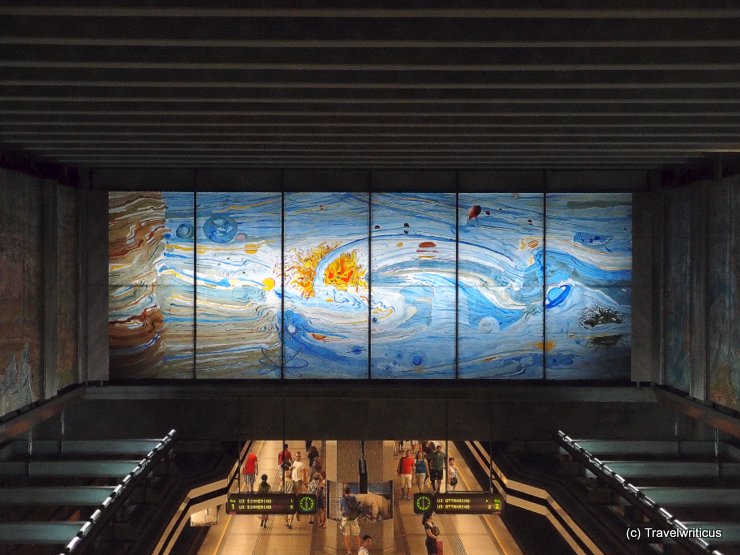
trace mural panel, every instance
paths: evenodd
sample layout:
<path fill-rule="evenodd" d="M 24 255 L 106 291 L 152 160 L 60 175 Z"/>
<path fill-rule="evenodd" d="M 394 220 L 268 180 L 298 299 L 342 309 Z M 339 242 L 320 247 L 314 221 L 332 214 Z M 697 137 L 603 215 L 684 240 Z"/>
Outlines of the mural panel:
<path fill-rule="evenodd" d="M 40 398 L 42 379 L 43 295 L 43 247 L 41 218 L 42 202 L 41 189 L 36 182 L 16 187 L 4 184 L 0 189 L 0 267 L 0 297 L 3 301 L 3 309 L 0 313 L 0 416 L 34 402 Z"/>
<path fill-rule="evenodd" d="M 286 193 L 284 206 L 285 252 L 284 269 L 285 273 L 284 360 L 286 378 L 367 378 L 368 354 L 368 195 L 343 193 Z"/>
<path fill-rule="evenodd" d="M 666 198 L 665 240 L 664 244 L 666 265 L 664 284 L 666 292 L 677 293 L 665 296 L 664 311 L 664 359 L 666 383 L 685 392 L 689 392 L 691 371 L 691 327 L 690 323 L 691 307 L 691 265 L 690 240 L 691 233 L 690 222 L 691 204 L 690 187 L 673 190 Z"/>
<path fill-rule="evenodd" d="M 132 192 L 128 193 L 111 193 L 109 197 L 109 278 L 110 288 L 109 315 L 109 331 L 111 375 L 116 378 L 193 378 L 194 304 L 194 226 L 193 193 Z"/>
<path fill-rule="evenodd" d="M 231 378 L 280 377 L 281 243 L 281 194 L 273 193 L 197 193 L 197 212 L 197 307 L 196 311 L 197 333 L 197 378 Z"/>
<path fill-rule="evenodd" d="M 520 379 L 543 378 L 543 302 L 543 259 L 544 245 L 543 196 L 539 194 L 480 193 L 476 194 L 460 194 L 458 217 L 459 241 L 458 308 L 459 328 L 459 377 L 464 378 L 509 378 Z"/>
<path fill-rule="evenodd" d="M 631 328 L 631 255 L 632 251 L 631 194 L 589 194 L 548 194 L 546 198 L 546 291 L 544 300 L 546 336 L 544 347 L 547 379 L 628 379 L 630 374 Z"/>
<path fill-rule="evenodd" d="M 379 193 L 372 195 L 371 239 L 372 243 L 372 306 L 372 378 L 455 378 L 455 291 L 456 287 L 455 274 L 456 202 L 454 194 Z"/>
<path fill-rule="evenodd" d="M 713 184 L 710 197 L 709 242 L 709 258 L 713 269 L 708 274 L 708 383 L 710 400 L 740 412 L 740 318 L 738 314 L 738 292 L 740 288 L 740 274 L 737 269 L 740 258 L 740 197 L 736 183 Z"/>
<path fill-rule="evenodd" d="M 77 246 L 79 238 L 77 228 L 77 189 L 59 186 L 57 192 L 57 274 L 58 278 L 57 297 L 57 386 L 60 390 L 77 382 L 78 302 L 78 267 Z"/>

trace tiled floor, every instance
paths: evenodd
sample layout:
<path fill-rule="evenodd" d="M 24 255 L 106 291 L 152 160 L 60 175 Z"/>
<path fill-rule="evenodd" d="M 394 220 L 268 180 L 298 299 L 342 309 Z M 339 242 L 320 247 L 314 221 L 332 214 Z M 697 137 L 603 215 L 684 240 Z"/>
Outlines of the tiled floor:
<path fill-rule="evenodd" d="M 322 542 L 314 541 L 313 534 L 322 534 L 323 530 L 309 524 L 305 516 L 290 529 L 286 528 L 284 517 L 271 517 L 266 530 L 259 526 L 259 518 L 255 516 L 221 514 L 218 525 L 212 527 L 200 551 L 200 555 L 312 555 L 312 546 Z M 463 515 L 437 515 L 434 520 L 440 529 L 446 555 L 495 555 L 501 553 L 516 555 L 520 553 L 498 517 L 487 517 Z M 424 535 L 420 516 L 413 513 L 412 501 L 401 500 L 400 485 L 396 482 L 394 522 L 397 550 L 395 555 L 425 555 Z M 280 442 L 274 441 L 256 442 L 255 448 L 260 464 L 260 473 L 267 473 L 273 487 L 280 487 L 277 469 L 277 455 L 280 449 Z M 460 482 L 457 487 L 458 492 L 469 489 L 480 490 L 472 475 L 462 462 L 454 446 L 451 442 L 448 450 L 458 463 Z M 395 475 L 397 457 L 393 455 L 393 443 L 389 440 L 385 444 L 385 475 Z M 305 451 L 303 442 L 288 442 L 292 451 Z"/>

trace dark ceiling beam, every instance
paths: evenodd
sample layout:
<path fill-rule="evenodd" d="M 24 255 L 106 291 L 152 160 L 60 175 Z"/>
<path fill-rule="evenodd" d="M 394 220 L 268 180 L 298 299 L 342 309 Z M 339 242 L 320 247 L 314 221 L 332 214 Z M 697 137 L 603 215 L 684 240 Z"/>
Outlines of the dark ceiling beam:
<path fill-rule="evenodd" d="M 712 46 L 732 47 L 740 41 L 737 19 L 728 18 L 651 20 L 627 19 L 460 19 L 453 18 L 412 21 L 407 19 L 273 18 L 248 19 L 242 18 L 172 18 L 164 25 L 157 19 L 138 17 L 124 18 L 64 16 L 41 16 L 25 17 L 8 15 L 0 19 L 0 45 L 118 46 L 233 48 L 255 47 L 268 48 L 304 47 L 317 48 L 522 48 L 663 47 L 678 48 Z"/>
<path fill-rule="evenodd" d="M 275 17 L 298 18 L 419 18 L 430 19 L 455 17 L 472 18 L 517 18 L 532 19 L 549 18 L 578 19 L 654 19 L 723 17 L 740 17 L 740 7 L 728 0 L 657 0 L 647 3 L 636 0 L 622 0 L 618 6 L 595 7 L 592 0 L 570 0 L 565 9 L 562 2 L 527 0 L 508 0 L 497 2 L 496 8 L 480 0 L 458 0 L 453 8 L 448 3 L 431 1 L 415 3 L 414 7 L 399 7 L 399 3 L 387 1 L 369 3 L 358 0 L 286 2 L 241 1 L 233 0 L 220 0 L 206 7 L 196 2 L 159 1 L 156 6 L 147 6 L 136 0 L 119 0 L 113 5 L 102 5 L 94 0 L 78 0 L 72 5 L 62 0 L 6 0 L 0 8 L 0 16 L 15 15 L 19 16 L 136 17 L 170 18 L 188 17 L 203 18 L 260 18 Z"/>
<path fill-rule="evenodd" d="M 437 122 L 420 124 L 399 124 L 394 126 L 382 123 L 327 123 L 320 125 L 306 125 L 291 123 L 254 124 L 236 125 L 246 131 L 222 128 L 206 129 L 196 125 L 192 130 L 179 128 L 175 130 L 165 131 L 147 129 L 105 129 L 71 128 L 34 130 L 6 129 L 3 134 L 8 137 L 116 137 L 161 137 L 178 138 L 187 137 L 191 139 L 214 137 L 226 139 L 251 137 L 269 141 L 274 140 L 334 137 L 338 139 L 352 137 L 378 140 L 391 137 L 416 139 L 426 141 L 444 139 L 519 137 L 567 138 L 590 137 L 615 138 L 628 137 L 632 140 L 641 137 L 711 138 L 716 137 L 736 139 L 740 130 L 740 122 L 724 122 L 692 124 L 692 131 L 681 132 L 686 125 L 682 123 L 636 123 L 604 124 L 572 123 L 560 125 L 556 123 L 532 124 L 528 123 L 484 124 L 449 124 Z M 429 129 L 444 128 L 444 132 L 430 133 Z M 0 121 L 0 130 L 6 127 Z"/>
<path fill-rule="evenodd" d="M 586 48 L 561 48 L 541 49 L 504 48 L 488 49 L 462 48 L 417 48 L 411 49 L 377 48 L 332 49 L 312 48 L 226 48 L 216 49 L 176 47 L 54 46 L 3 45 L 0 67 L 129 68 L 211 69 L 215 68 L 235 70 L 264 69 L 317 69 L 325 71 L 337 71 L 345 69 L 373 70 L 498 71 L 538 71 L 585 70 L 616 71 L 624 69 L 670 69 L 674 70 L 701 69 L 740 70 L 740 49 L 732 48 Z"/>
<path fill-rule="evenodd" d="M 285 145 L 362 145 L 371 146 L 404 145 L 432 146 L 437 145 L 469 145 L 474 146 L 504 144 L 572 145 L 607 146 L 633 145 L 638 146 L 648 145 L 672 147 L 699 145 L 710 143 L 734 142 L 740 139 L 740 129 L 737 133 L 715 135 L 711 137 L 700 134 L 655 134 L 644 136 L 635 133 L 628 135 L 598 134 L 542 134 L 538 133 L 522 134 L 511 133 L 478 137 L 457 137 L 454 141 L 447 137 L 424 136 L 400 137 L 394 140 L 388 138 L 359 135 L 352 137 L 311 137 L 307 138 L 293 137 L 225 137 L 219 134 L 182 136 L 178 135 L 140 137 L 136 134 L 123 137 L 117 134 L 81 137 L 70 135 L 64 138 L 50 138 L 43 134 L 30 135 L 8 134 L 3 136 L 16 138 L 35 148 L 46 148 L 55 146 L 74 147 L 81 145 L 91 145 L 95 146 L 114 145 L 121 147 L 132 145 L 141 145 L 153 148 L 177 145 L 262 145 L 266 147 Z"/>
<path fill-rule="evenodd" d="M 579 88 L 593 86 L 603 88 L 613 84 L 626 88 L 647 85 L 652 87 L 673 86 L 681 87 L 699 83 L 723 85 L 740 82 L 740 70 L 723 70 L 699 68 L 688 71 L 663 70 L 654 68 L 649 71 L 626 68 L 618 72 L 584 71 L 533 71 L 471 72 L 451 68 L 447 71 L 385 71 L 381 68 L 360 71 L 347 70 L 340 73 L 304 70 L 292 71 L 284 68 L 264 69 L 258 72 L 214 69 L 131 69 L 121 68 L 113 69 L 35 68 L 19 66 L 5 68 L 0 74 L 0 85 L 31 82 L 54 86 L 80 86 L 76 83 L 97 83 L 103 86 L 122 86 L 196 88 L 239 88 L 268 85 L 274 88 L 309 84 L 318 88 L 322 83 L 330 87 L 342 86 L 373 87 L 437 86 L 511 88 L 530 88 L 551 87 Z"/>
<path fill-rule="evenodd" d="M 461 144 L 456 146 L 429 146 L 397 145 L 381 148 L 376 145 L 334 145 L 292 146 L 280 145 L 258 146 L 219 146 L 209 147 L 201 145 L 186 147 L 158 147 L 155 151 L 167 154 L 198 155 L 248 155 L 301 153 L 302 154 L 342 154 L 346 153 L 381 154 L 413 153 L 424 154 L 452 153 L 467 154 L 499 154 L 504 153 L 551 154 L 631 154 L 674 154 L 682 156 L 700 154 L 707 149 L 696 144 L 684 147 L 673 145 L 666 146 L 644 145 L 600 145 L 596 146 L 578 145 L 544 146 L 533 144 L 465 145 Z M 139 155 L 148 157 L 155 150 L 145 145 L 126 147 L 68 147 L 60 148 L 35 146 L 35 151 L 42 154 L 65 155 L 84 155 L 109 156 L 112 151 L 127 156 Z"/>
<path fill-rule="evenodd" d="M 127 121 L 106 116 L 77 118 L 54 117 L 34 118 L 30 115 L 6 116 L 0 117 L 0 133 L 5 129 L 22 130 L 27 127 L 41 127 L 51 133 L 55 127 L 100 130 L 106 126 L 109 131 L 158 130 L 188 128 L 197 129 L 221 130 L 242 128 L 256 131 L 278 127 L 293 128 L 303 125 L 321 128 L 374 127 L 393 128 L 402 133 L 410 129 L 422 129 L 435 134 L 441 129 L 495 129 L 505 127 L 565 127 L 572 128 L 595 127 L 617 127 L 628 128 L 660 126 L 665 127 L 687 128 L 693 125 L 725 127 L 734 130 L 740 125 L 740 116 L 732 114 L 685 116 L 678 114 L 664 114 L 660 116 L 641 114 L 622 114 L 608 118 L 603 114 L 587 114 L 577 117 L 573 114 L 535 115 L 526 113 L 510 116 L 503 114 L 472 114 L 465 116 L 473 121 L 460 121 L 463 116 L 457 115 L 431 117 L 387 114 L 369 117 L 357 116 L 326 116 L 292 114 L 280 117 L 275 115 L 257 115 L 248 117 L 246 121 L 236 121 L 234 116 L 223 118 L 218 122 L 214 116 L 206 116 L 204 121 L 195 121 L 192 116 L 162 121 L 161 116 L 155 120 Z M 328 120 L 317 124 L 314 119 Z"/>
<path fill-rule="evenodd" d="M 418 104 L 412 105 L 354 101 L 342 104 L 272 102 L 256 103 L 246 109 L 237 109 L 227 106 L 215 106 L 222 109 L 181 109 L 185 107 L 168 105 L 154 108 L 160 109 L 141 109 L 140 105 L 123 106 L 119 109 L 100 110 L 90 107 L 62 105 L 54 109 L 11 109 L 4 106 L 0 107 L 0 117 L 6 122 L 31 121 L 84 121 L 87 117 L 99 122 L 106 118 L 141 119 L 154 118 L 158 121 L 168 118 L 196 122 L 204 118 L 228 118 L 231 122 L 236 118 L 251 118 L 259 116 L 294 117 L 392 117 L 400 116 L 422 118 L 457 118 L 506 117 L 601 117 L 605 118 L 638 116 L 651 117 L 739 117 L 738 102 L 728 103 L 694 104 L 686 106 L 670 103 L 654 105 L 612 102 L 600 103 L 572 103 L 562 106 L 555 104 L 528 104 L 480 103 L 460 104 L 452 103 Z"/>
<path fill-rule="evenodd" d="M 126 151 L 131 149 L 182 150 L 202 148 L 215 149 L 225 148 L 232 149 L 253 147 L 261 150 L 291 148 L 330 148 L 334 147 L 350 149 L 360 147 L 371 148 L 377 151 L 392 150 L 399 146 L 410 148 L 421 148 L 433 150 L 441 147 L 474 148 L 493 147 L 536 147 L 543 150 L 555 148 L 628 149 L 651 148 L 655 149 L 688 150 L 721 144 L 726 141 L 712 140 L 706 137 L 691 141 L 679 138 L 672 140 L 659 140 L 644 138 L 638 140 L 630 139 L 619 141 L 601 141 L 591 138 L 547 139 L 539 137 L 526 139 L 502 136 L 494 140 L 474 140 L 442 141 L 436 138 L 430 141 L 409 140 L 401 141 L 391 141 L 379 138 L 373 141 L 363 140 L 307 140 L 297 141 L 253 140 L 249 141 L 237 140 L 226 141 L 222 140 L 211 141 L 203 139 L 195 141 L 182 140 L 168 141 L 138 140 L 112 140 L 38 141 L 28 140 L 23 143 L 38 150 L 53 149 L 57 151 L 112 150 Z M 740 134 L 725 142 L 733 143 L 740 139 Z"/>
<path fill-rule="evenodd" d="M 740 103 L 740 88 L 697 89 L 650 89 L 616 90 L 587 89 L 573 90 L 538 90 L 534 89 L 512 90 L 400 90 L 392 91 L 376 89 L 372 90 L 352 89 L 348 90 L 330 89 L 253 89 L 242 91 L 232 89 L 214 90 L 202 89 L 188 95 L 174 94 L 172 90 L 158 89 L 147 91 L 146 95 L 124 94 L 118 89 L 89 89 L 82 95 L 77 91 L 64 88 L 54 91 L 13 87 L 3 87 L 0 91 L 0 106 L 25 106 L 40 110 L 52 109 L 60 103 L 67 107 L 95 106 L 96 110 L 110 107 L 188 105 L 275 103 L 299 102 L 309 104 L 331 103 L 344 104 L 357 102 L 399 104 L 432 104 L 436 103 L 483 104 L 591 103 L 596 104 L 614 103 L 619 104 L 636 103 L 735 104 Z"/>

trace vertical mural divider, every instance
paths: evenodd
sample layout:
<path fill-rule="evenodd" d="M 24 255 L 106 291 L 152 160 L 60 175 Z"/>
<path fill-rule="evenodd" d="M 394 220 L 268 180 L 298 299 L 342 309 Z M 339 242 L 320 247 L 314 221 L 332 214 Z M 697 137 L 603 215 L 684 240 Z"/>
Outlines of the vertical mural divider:
<path fill-rule="evenodd" d="M 455 318 L 455 340 L 454 363 L 455 367 L 454 378 L 459 380 L 459 289 L 459 226 L 459 170 L 455 170 L 455 174 L 455 297 L 455 306 L 454 310 Z"/>
<path fill-rule="evenodd" d="M 368 172 L 368 268 L 367 275 L 368 293 L 367 297 L 368 301 L 368 340 L 367 344 L 368 360 L 368 380 L 372 380 L 372 172 L 370 169 Z"/>
<path fill-rule="evenodd" d="M 281 201 L 281 252 L 280 261 L 281 267 L 280 275 L 281 282 L 280 311 L 280 347 L 281 351 L 280 360 L 280 379 L 284 380 L 285 364 L 285 186 L 285 170 L 281 170 L 280 175 Z"/>
<path fill-rule="evenodd" d="M 546 306 L 547 300 L 547 253 L 548 249 L 547 240 L 547 205 L 548 183 L 548 176 L 547 171 L 543 171 L 542 181 L 543 191 L 543 240 L 542 285 L 543 289 L 542 302 L 542 379 L 544 382 L 547 378 L 547 342 Z"/>
<path fill-rule="evenodd" d="M 198 290 L 197 283 L 198 279 L 197 272 L 197 252 L 198 240 L 197 242 L 198 226 L 197 217 L 198 213 L 197 208 L 198 192 L 194 190 L 193 197 L 193 222 L 194 226 L 193 241 L 193 341 L 193 379 L 197 380 L 197 296 Z M 193 182 L 195 182 L 195 174 L 196 170 L 193 171 Z"/>

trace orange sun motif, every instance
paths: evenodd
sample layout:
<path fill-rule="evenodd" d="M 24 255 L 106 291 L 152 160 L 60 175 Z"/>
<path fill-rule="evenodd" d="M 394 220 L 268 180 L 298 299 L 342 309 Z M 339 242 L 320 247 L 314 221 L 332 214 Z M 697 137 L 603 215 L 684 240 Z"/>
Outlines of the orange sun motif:
<path fill-rule="evenodd" d="M 342 253 L 333 261 L 329 264 L 324 273 L 324 283 L 327 285 L 333 285 L 339 290 L 346 291 L 350 287 L 359 288 L 361 287 L 366 288 L 367 284 L 363 279 L 367 271 L 357 262 L 357 251 L 354 250 L 348 253 Z"/>
<path fill-rule="evenodd" d="M 315 296 L 314 282 L 317 276 L 317 269 L 320 262 L 331 252 L 337 248 L 340 244 L 323 242 L 312 249 L 304 251 L 297 249 L 292 253 L 291 261 L 287 267 L 286 272 L 291 279 L 290 284 L 299 289 L 303 298 L 310 298 Z M 357 288 L 368 287 L 364 279 L 367 270 L 360 265 L 357 260 L 357 251 L 341 254 L 329 264 L 324 272 L 323 279 L 324 284 L 333 286 L 340 290 L 346 291 L 351 287 Z"/>

